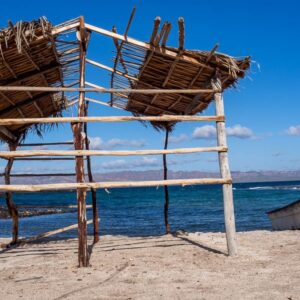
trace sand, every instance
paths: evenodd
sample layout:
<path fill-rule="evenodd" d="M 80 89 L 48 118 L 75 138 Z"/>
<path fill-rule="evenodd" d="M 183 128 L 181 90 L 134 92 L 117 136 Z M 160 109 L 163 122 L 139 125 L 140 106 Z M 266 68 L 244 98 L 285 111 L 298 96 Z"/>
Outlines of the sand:
<path fill-rule="evenodd" d="M 92 249 L 91 268 L 77 268 L 77 243 L 76 239 L 66 240 L 55 240 L 30 244 L 0 252 L 0 299 L 294 299 L 300 299 L 300 231 L 284 231 L 280 232 L 260 231 L 238 233 L 239 257 L 226 257 L 226 241 L 223 233 L 199 233 L 161 236 L 157 237 L 142 237 L 106 236 Z"/>

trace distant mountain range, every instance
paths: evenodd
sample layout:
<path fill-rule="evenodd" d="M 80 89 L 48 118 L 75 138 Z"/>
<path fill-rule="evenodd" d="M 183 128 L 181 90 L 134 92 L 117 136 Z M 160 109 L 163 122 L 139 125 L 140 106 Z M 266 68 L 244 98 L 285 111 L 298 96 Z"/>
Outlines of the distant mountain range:
<path fill-rule="evenodd" d="M 287 181 L 300 180 L 300 170 L 296 171 L 249 171 L 247 172 L 233 171 L 232 174 L 233 181 L 237 183 L 242 182 L 255 182 L 278 181 Z M 94 181 L 130 181 L 153 180 L 159 180 L 163 178 L 163 174 L 162 170 L 149 170 L 145 171 L 126 171 L 102 173 L 94 173 Z M 23 183 L 42 184 L 64 182 L 74 182 L 74 177 L 64 176 L 62 177 L 53 176 L 49 177 L 38 177 L 12 178 L 12 183 L 18 184 Z M 175 171 L 169 170 L 168 175 L 168 179 L 180 179 L 203 178 L 214 178 L 219 177 L 219 173 L 213 172 L 187 171 Z"/>

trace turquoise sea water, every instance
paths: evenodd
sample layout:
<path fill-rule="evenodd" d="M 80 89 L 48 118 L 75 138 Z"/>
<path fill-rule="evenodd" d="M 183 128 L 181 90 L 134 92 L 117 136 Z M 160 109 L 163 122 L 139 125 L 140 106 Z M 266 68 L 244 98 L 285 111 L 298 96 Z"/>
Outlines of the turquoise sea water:
<path fill-rule="evenodd" d="M 102 190 L 97 191 L 99 214 L 101 219 L 100 224 L 100 230 L 101 234 L 137 236 L 159 235 L 164 233 L 164 222 L 163 215 L 164 197 L 163 188 L 129 188 L 127 189 L 112 189 L 108 193 Z M 205 186 L 170 187 L 170 202 L 169 219 L 172 231 L 181 229 L 192 232 L 200 231 L 205 232 L 213 232 L 224 231 L 223 208 L 221 186 Z M 300 181 L 288 182 L 254 183 L 244 183 L 234 184 L 234 196 L 237 231 L 241 231 L 261 229 L 271 229 L 271 225 L 266 212 L 290 203 L 300 198 Z M 20 219 L 20 235 L 27 237 L 73 224 L 77 222 L 77 217 L 76 213 L 59 214 L 38 216 Z M 76 204 L 76 196 L 74 192 L 53 192 L 49 193 L 29 193 L 15 194 L 14 199 L 17 204 L 36 205 L 59 205 Z M 11 220 L 0 220 L 0 237 L 10 237 L 11 225 Z M 76 237 L 76 229 L 59 235 L 63 237 Z M 0 205 L 6 205 L 2 194 L 0 198 Z M 88 209 L 88 218 L 91 218 L 92 211 Z M 92 231 L 91 224 L 89 230 L 90 235 Z M 90 194 L 87 201 L 90 203 Z"/>

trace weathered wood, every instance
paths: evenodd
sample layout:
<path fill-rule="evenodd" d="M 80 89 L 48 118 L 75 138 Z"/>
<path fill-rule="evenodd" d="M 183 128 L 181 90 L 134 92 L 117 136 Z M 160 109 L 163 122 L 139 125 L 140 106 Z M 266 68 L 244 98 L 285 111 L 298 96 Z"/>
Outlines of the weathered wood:
<path fill-rule="evenodd" d="M 167 23 L 167 25 L 162 41 L 161 46 L 164 47 L 166 46 L 166 44 L 171 28 L 172 24 L 171 26 L 171 23 Z"/>
<path fill-rule="evenodd" d="M 7 102 L 13 106 L 16 106 L 16 104 L 8 97 L 2 92 L 0 92 L 0 96 L 4 98 Z M 20 108 L 17 107 L 17 110 L 21 117 L 24 118 L 25 118 L 25 116 L 23 112 Z"/>
<path fill-rule="evenodd" d="M 86 24 L 86 28 L 90 30 L 106 36 L 108 36 L 112 38 L 116 38 L 122 41 L 126 41 L 128 43 L 148 50 L 152 50 L 164 56 L 169 57 L 173 57 L 173 58 L 177 56 L 177 53 L 173 51 L 165 49 L 164 47 L 154 47 L 152 46 L 148 43 L 142 42 L 132 38 L 128 37 L 125 38 L 124 36 L 92 25 L 88 24 Z M 180 60 L 191 63 L 197 66 L 203 66 L 203 63 L 202 63 L 195 59 L 185 55 L 180 56 Z M 211 71 L 215 70 L 211 67 L 209 66 L 205 67 Z"/>
<path fill-rule="evenodd" d="M 6 203 L 8 208 L 9 215 L 11 216 L 12 220 L 12 240 L 11 244 L 16 244 L 18 240 L 19 221 L 19 217 L 17 208 L 13 201 L 13 193 L 8 191 L 5 194 Z M 14 158 L 10 158 L 7 162 L 7 164 L 5 170 L 5 185 L 10 185 L 11 181 L 10 181 L 12 166 L 13 166 Z M 10 143 L 8 148 L 12 151 L 15 151 L 17 147 L 17 143 Z"/>
<path fill-rule="evenodd" d="M 169 221 L 168 220 L 169 202 L 169 192 L 168 187 L 166 184 L 164 187 L 165 196 L 164 211 L 164 217 L 166 234 L 169 234 L 171 230 L 170 229 Z M 168 176 L 167 161 L 166 154 L 163 154 L 163 158 L 164 176 L 164 180 L 167 180 L 168 178 L 167 174 Z M 165 142 L 164 149 L 167 150 L 168 144 L 169 133 L 169 129 L 166 129 L 165 132 Z"/>
<path fill-rule="evenodd" d="M 179 19 L 178 17 L 178 21 L 179 35 L 179 50 L 183 50 L 184 46 L 184 20 L 181 16 Z"/>
<path fill-rule="evenodd" d="M 50 176 L 59 177 L 74 176 L 77 174 L 73 173 L 18 173 L 14 174 L 11 174 L 10 177 L 43 177 L 52 177 Z"/>
<path fill-rule="evenodd" d="M 23 143 L 18 145 L 18 147 L 31 147 L 40 146 L 44 146 L 55 145 L 53 146 L 60 145 L 73 145 L 73 142 L 71 141 L 67 141 L 65 142 L 54 142 L 38 143 Z"/>
<path fill-rule="evenodd" d="M 231 256 L 237 255 L 236 236 L 234 209 L 233 198 L 232 183 L 223 184 L 224 213 L 225 221 L 226 236 L 227 240 L 228 254 Z M 219 162 L 220 170 L 222 178 L 231 178 L 231 175 L 229 167 L 228 156 L 228 152 L 219 152 Z M 227 147 L 225 121 L 220 121 L 216 123 L 217 135 L 218 146 L 223 147 Z M 216 111 L 216 115 L 224 115 L 224 108 L 223 97 L 221 93 L 215 94 Z M 212 84 L 217 90 L 220 86 L 221 82 L 218 80 L 213 80 Z"/>
<path fill-rule="evenodd" d="M 71 23 L 64 26 L 55 26 L 52 30 L 52 35 L 57 35 L 63 33 L 63 32 L 71 30 L 79 27 L 80 25 L 81 24 L 77 21 L 72 23 Z"/>
<path fill-rule="evenodd" d="M 161 40 L 162 37 L 164 36 L 168 26 L 168 22 L 165 22 L 162 27 L 159 33 L 158 35 L 157 33 L 157 35 L 153 43 L 153 44 L 155 47 L 159 46 L 159 44 Z"/>
<path fill-rule="evenodd" d="M 60 92 L 84 92 L 107 93 L 116 93 L 149 94 L 189 94 L 210 93 L 215 93 L 220 92 L 210 89 L 132 89 L 128 88 L 126 89 L 104 88 L 89 88 L 77 87 L 79 88 L 73 87 L 45 87 L 23 86 L 0 86 L 0 90 L 5 92 L 10 91 L 15 91 L 24 92 L 28 91 L 35 92 L 49 92 L 53 93 Z"/>
<path fill-rule="evenodd" d="M 198 79 L 199 77 L 202 73 L 205 67 L 203 66 L 201 67 L 200 67 L 197 73 L 191 81 L 188 86 L 188 88 L 191 88 L 195 83 Z M 219 46 L 217 43 L 210 52 L 205 62 L 206 66 L 207 65 L 209 61 Z M 197 111 L 195 110 L 193 100 L 192 102 L 185 110 L 185 114 L 190 114 L 193 108 L 194 112 Z M 171 109 L 177 105 L 181 100 L 183 98 L 181 94 L 178 99 L 171 105 L 170 104 L 169 109 Z M 194 101 L 196 98 L 198 100 L 196 97 L 199 97 L 199 95 L 197 95 L 194 97 Z M 201 101 L 198 105 L 198 106 L 202 105 Z M 197 107 L 195 108 L 197 109 Z"/>
<path fill-rule="evenodd" d="M 75 157 L 28 157 L 30 158 L 25 157 L 23 158 L 15 158 L 15 160 L 20 161 L 62 161 L 75 160 Z"/>
<path fill-rule="evenodd" d="M 97 243 L 99 240 L 99 219 L 97 205 L 97 192 L 95 188 L 91 188 L 92 203 L 93 211 L 93 225 L 94 243 Z M 88 176 L 89 182 L 94 182 L 92 171 L 91 160 L 91 156 L 86 156 Z M 88 132 L 87 123 L 84 123 L 85 143 L 85 149 L 88 150 L 90 149 L 89 144 Z M 85 116 L 89 115 L 88 114 L 88 102 L 86 102 L 85 105 Z"/>
<path fill-rule="evenodd" d="M 74 156 L 78 157 L 85 156 L 120 156 L 143 155 L 148 155 L 171 154 L 185 154 L 192 153 L 215 152 L 226 152 L 227 148 L 223 146 L 218 146 L 216 147 L 209 147 L 187 148 L 167 149 L 135 150 L 32 150 L 10 151 L 0 151 L 0 157 L 4 158 L 21 157 L 44 156 Z"/>
<path fill-rule="evenodd" d="M 87 243 L 87 231 L 86 208 L 86 190 L 78 187 L 77 192 L 78 214 L 78 259 L 79 267 L 88 267 L 89 263 L 89 257 Z M 82 117 L 85 115 L 84 111 L 85 101 L 84 103 L 85 93 L 84 89 L 85 83 L 85 70 L 86 48 L 87 44 L 86 38 L 84 21 L 83 17 L 80 17 L 80 26 L 78 31 L 79 35 L 80 45 L 80 80 L 79 84 L 80 88 L 84 88 L 79 92 L 78 117 Z M 83 123 L 73 123 L 72 127 L 74 139 L 74 146 L 77 151 L 84 150 Z M 84 163 L 83 156 L 77 156 L 76 159 L 76 168 L 75 166 L 77 184 L 81 184 L 85 182 L 84 171 Z"/>
<path fill-rule="evenodd" d="M 161 20 L 161 18 L 160 17 L 156 17 L 154 20 L 154 24 L 152 33 L 150 39 L 150 44 L 153 45 L 154 45 L 154 41 L 155 41 L 158 31 Z"/>
<path fill-rule="evenodd" d="M 11 141 L 15 141 L 17 138 L 13 133 L 4 126 L 1 126 L 0 124 L 0 133 L 10 140 Z"/>
<path fill-rule="evenodd" d="M 103 116 L 95 117 L 64 117 L 42 118 L 34 118 L 12 119 L 0 119 L 0 125 L 8 125 L 31 124 L 54 123 L 67 123 L 82 122 L 80 123 L 89 122 L 116 122 L 139 121 L 169 122 L 180 121 L 223 121 L 225 116 L 195 116 L 173 115 L 162 115 L 160 116 L 138 116 L 140 117 L 132 116 L 117 116 L 101 117 Z"/>
<path fill-rule="evenodd" d="M 68 190 L 80 188 L 80 189 L 99 188 L 115 188 L 138 187 L 146 187 L 144 186 L 153 187 L 162 186 L 166 185 L 171 186 L 181 185 L 182 186 L 195 185 L 199 185 L 203 184 L 207 185 L 214 184 L 232 184 L 232 179 L 216 178 L 203 178 L 201 179 L 173 179 L 167 180 L 145 181 L 135 181 L 105 182 L 96 182 L 88 183 L 90 182 L 78 183 L 64 183 L 50 184 L 28 185 L 0 185 L 0 191 L 7 191 L 30 192 L 42 191 L 63 190 Z"/>
<path fill-rule="evenodd" d="M 19 208 L 69 208 L 73 209 L 77 208 L 77 205 L 16 205 L 18 209 Z M 86 205 L 86 208 L 92 208 L 92 205 Z"/>

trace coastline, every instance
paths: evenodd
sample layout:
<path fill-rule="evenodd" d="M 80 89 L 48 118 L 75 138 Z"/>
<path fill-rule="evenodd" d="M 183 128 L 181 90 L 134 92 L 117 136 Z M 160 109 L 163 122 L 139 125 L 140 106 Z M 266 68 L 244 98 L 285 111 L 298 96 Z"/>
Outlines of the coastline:
<path fill-rule="evenodd" d="M 237 232 L 239 251 L 238 257 L 226 257 L 226 242 L 224 233 L 183 233 L 176 235 L 169 235 L 146 237 L 104 236 L 100 238 L 100 242 L 92 248 L 91 267 L 77 269 L 77 239 L 62 240 L 56 239 L 46 240 L 7 250 L 0 251 L 0 283 L 1 287 L 0 298 L 13 299 L 20 297 L 26 299 L 180 299 L 296 299 L 300 293 L 300 257 L 300 231 L 283 231 L 277 232 L 256 230 L 258 231 Z M 0 239 L 2 243 L 9 239 Z"/>

